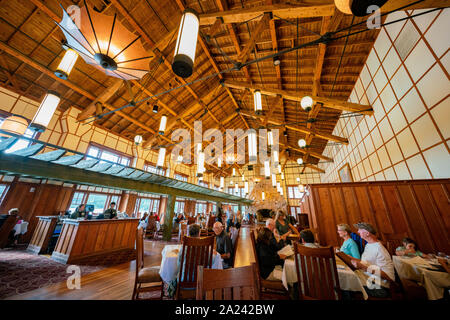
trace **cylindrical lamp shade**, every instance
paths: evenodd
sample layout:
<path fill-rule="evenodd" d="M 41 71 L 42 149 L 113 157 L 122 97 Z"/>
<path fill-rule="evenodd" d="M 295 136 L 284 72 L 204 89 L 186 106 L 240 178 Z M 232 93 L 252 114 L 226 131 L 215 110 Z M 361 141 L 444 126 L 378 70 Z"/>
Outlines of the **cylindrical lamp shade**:
<path fill-rule="evenodd" d="M 141 143 L 142 143 L 143 139 L 144 138 L 140 135 L 136 135 L 134 139 L 135 144 L 138 145 Z"/>
<path fill-rule="evenodd" d="M 65 53 L 63 58 L 57 68 L 55 72 L 55 75 L 62 79 L 66 80 L 68 77 L 78 57 L 78 55 L 75 51 L 71 49 L 67 49 Z"/>
<path fill-rule="evenodd" d="M 224 177 L 220 177 L 220 187 L 223 191 L 224 187 Z"/>
<path fill-rule="evenodd" d="M 300 193 L 304 193 L 305 189 L 304 185 L 303 184 L 299 184 L 298 188 Z"/>
<path fill-rule="evenodd" d="M 276 178 L 276 174 L 272 173 L 272 186 L 275 187 L 276 187 L 276 182 L 277 184 Z"/>
<path fill-rule="evenodd" d="M 38 131 L 44 131 L 48 125 L 60 101 L 60 97 L 59 94 L 53 91 L 48 91 L 46 95 L 40 105 L 37 112 L 34 117 L 32 121 L 31 126 Z"/>
<path fill-rule="evenodd" d="M 237 183 L 235 183 L 235 193 L 238 193 L 239 192 L 239 188 Z"/>
<path fill-rule="evenodd" d="M 264 190 L 261 194 L 261 198 L 264 202 L 265 198 L 265 195 Z"/>
<path fill-rule="evenodd" d="M 235 176 L 236 174 L 235 168 L 233 166 L 232 171 L 232 175 Z"/>
<path fill-rule="evenodd" d="M 284 180 L 284 173 L 282 171 L 281 176 L 281 180 Z"/>
<path fill-rule="evenodd" d="M 256 114 L 261 114 L 262 112 L 262 107 L 261 92 L 259 90 L 255 90 L 254 93 L 254 106 Z"/>
<path fill-rule="evenodd" d="M 222 165 L 222 159 L 220 156 L 217 160 L 217 166 L 220 168 Z"/>
<path fill-rule="evenodd" d="M 202 177 L 204 172 L 205 172 L 205 166 L 204 168 L 205 160 L 205 156 L 204 152 L 199 152 L 198 156 L 197 171 L 197 177 Z"/>
<path fill-rule="evenodd" d="M 161 167 L 165 166 L 164 165 L 165 158 L 166 148 L 163 147 L 159 149 L 157 164 L 157 167 L 161 168 Z"/>
<path fill-rule="evenodd" d="M 183 160 L 183 156 L 182 155 L 178 155 L 177 160 L 176 162 L 181 163 Z"/>
<path fill-rule="evenodd" d="M 183 78 L 186 78 L 192 75 L 193 71 L 193 67 L 195 59 L 197 40 L 199 28 L 199 18 L 196 11 L 188 8 L 183 13 L 181 20 L 173 59 L 172 68 L 175 74 Z"/>
<path fill-rule="evenodd" d="M 306 96 L 301 99 L 301 106 L 305 111 L 309 111 L 311 110 L 314 103 L 313 99 L 309 96 Z"/>
<path fill-rule="evenodd" d="M 297 182 L 300 182 L 300 178 L 298 176 L 296 179 Z"/>
<path fill-rule="evenodd" d="M 16 115 L 12 115 L 4 120 L 1 125 L 0 129 L 13 134 L 21 135 L 25 134 L 26 130 L 28 126 L 28 122 L 24 117 Z M 8 135 L 0 134 L 0 136 L 6 136 Z"/>
<path fill-rule="evenodd" d="M 351 4 L 352 0 L 335 0 L 335 5 L 340 12 L 347 14 L 352 14 L 351 8 Z"/>
<path fill-rule="evenodd" d="M 278 192 L 280 192 L 281 187 L 280 182 L 276 182 L 276 187 Z"/>
<path fill-rule="evenodd" d="M 242 177 L 242 181 L 245 181 L 245 178 L 243 174 Z"/>
<path fill-rule="evenodd" d="M 166 128 L 167 122 L 167 116 L 165 115 L 164 114 L 161 118 L 160 122 L 159 131 L 158 133 L 161 135 L 165 135 L 164 134 Z"/>
<path fill-rule="evenodd" d="M 302 158 L 298 158 L 297 161 L 298 164 L 301 165 L 303 164 L 303 159 Z"/>
<path fill-rule="evenodd" d="M 281 173 L 282 171 L 281 165 L 279 163 L 278 168 L 278 173 Z"/>
<path fill-rule="evenodd" d="M 335 5 L 338 9 L 340 11 L 346 14 L 351 14 L 360 17 L 365 16 L 373 12 L 367 10 L 371 6 L 375 6 L 381 8 L 388 0 L 335 0 Z"/>
<path fill-rule="evenodd" d="M 299 147 L 302 148 L 306 147 L 306 140 L 304 139 L 299 139 L 298 142 Z"/>
<path fill-rule="evenodd" d="M 273 151 L 273 158 L 274 164 L 277 164 L 279 161 L 279 155 L 278 151 L 274 150 Z"/>
<path fill-rule="evenodd" d="M 271 173 L 270 166 L 270 162 L 269 160 L 265 160 L 264 165 L 265 178 L 267 179 L 270 178 Z"/>
<path fill-rule="evenodd" d="M 252 131 L 248 134 L 248 146 L 249 158 L 249 162 L 255 162 L 257 159 L 257 141 L 256 132 Z"/>
<path fill-rule="evenodd" d="M 268 131 L 268 144 L 269 146 L 273 146 L 273 135 L 272 131 Z"/>
<path fill-rule="evenodd" d="M 248 181 L 245 181 L 244 184 L 244 190 L 245 194 L 248 194 L 249 192 L 249 185 Z"/>

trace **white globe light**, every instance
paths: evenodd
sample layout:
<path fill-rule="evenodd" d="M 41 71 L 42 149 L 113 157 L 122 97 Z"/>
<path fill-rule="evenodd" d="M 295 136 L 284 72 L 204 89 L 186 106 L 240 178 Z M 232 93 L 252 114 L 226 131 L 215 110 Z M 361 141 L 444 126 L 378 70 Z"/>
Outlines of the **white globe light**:
<path fill-rule="evenodd" d="M 303 159 L 302 158 L 298 158 L 297 161 L 298 164 L 301 165 L 303 164 Z"/>
<path fill-rule="evenodd" d="M 140 135 L 136 135 L 134 139 L 135 144 L 138 145 L 141 143 L 142 143 L 143 139 L 144 138 Z"/>
<path fill-rule="evenodd" d="M 301 99 L 301 106 L 304 110 L 309 111 L 312 107 L 314 102 L 312 98 L 310 96 L 306 96 Z"/>
<path fill-rule="evenodd" d="M 299 139 L 298 142 L 299 147 L 304 148 L 306 145 L 306 140 L 304 139 Z"/>

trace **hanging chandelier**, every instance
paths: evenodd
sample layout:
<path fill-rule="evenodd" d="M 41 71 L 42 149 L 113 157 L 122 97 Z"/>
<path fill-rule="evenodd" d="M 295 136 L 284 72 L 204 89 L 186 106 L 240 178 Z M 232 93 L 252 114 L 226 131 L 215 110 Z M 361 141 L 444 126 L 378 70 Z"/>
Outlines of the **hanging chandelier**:
<path fill-rule="evenodd" d="M 122 25 L 117 19 L 117 15 L 111 16 L 99 13 L 89 8 L 84 0 L 84 5 L 79 11 L 79 25 L 77 25 L 63 7 L 63 17 L 60 23 L 57 23 L 61 29 L 67 41 L 66 45 L 77 53 L 84 59 L 86 63 L 90 64 L 109 75 L 115 77 L 125 80 L 140 80 L 149 70 L 149 59 L 153 57 L 143 46 L 142 42 L 138 41 L 141 36 L 136 36 Z"/>
<path fill-rule="evenodd" d="M 27 119 L 19 115 L 12 115 L 12 116 L 5 118 L 0 127 L 0 130 L 19 135 L 24 135 L 28 126 L 28 122 Z M 10 137 L 8 136 L 0 133 L 0 137 Z"/>
<path fill-rule="evenodd" d="M 342 12 L 346 14 L 352 14 L 360 17 L 365 16 L 371 13 L 373 11 L 368 11 L 369 7 L 374 5 L 381 8 L 388 0 L 334 0 L 335 4 L 338 9 Z"/>

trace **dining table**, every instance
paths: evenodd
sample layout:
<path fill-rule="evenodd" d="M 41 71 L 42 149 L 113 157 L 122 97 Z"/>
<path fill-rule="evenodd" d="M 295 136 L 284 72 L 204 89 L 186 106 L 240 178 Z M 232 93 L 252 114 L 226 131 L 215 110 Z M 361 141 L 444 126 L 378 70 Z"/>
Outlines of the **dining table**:
<path fill-rule="evenodd" d="M 394 266 L 399 276 L 399 277 L 409 279 L 417 282 L 425 288 L 429 300 L 438 300 L 443 298 L 446 289 L 450 288 L 450 274 L 441 267 L 437 259 L 425 259 L 419 256 L 412 257 L 402 256 L 393 256 L 393 260 Z"/>
<path fill-rule="evenodd" d="M 340 289 L 348 291 L 361 292 L 365 300 L 368 300 L 368 295 L 364 289 L 359 276 L 353 271 L 337 256 L 335 256 L 336 266 L 339 279 Z M 294 256 L 290 256 L 285 260 L 282 273 L 282 277 L 281 279 L 284 287 L 289 291 L 289 287 L 298 282 L 296 269 L 296 265 Z"/>

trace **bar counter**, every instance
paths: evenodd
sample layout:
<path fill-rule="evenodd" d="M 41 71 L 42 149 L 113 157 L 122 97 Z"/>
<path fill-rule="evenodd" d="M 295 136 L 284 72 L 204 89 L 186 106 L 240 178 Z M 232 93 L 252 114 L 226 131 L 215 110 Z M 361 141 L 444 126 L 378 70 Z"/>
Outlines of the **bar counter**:
<path fill-rule="evenodd" d="M 61 231 L 58 241 L 51 257 L 54 261 L 67 264 L 82 264 L 86 263 L 93 264 L 97 261 L 101 262 L 102 257 L 106 257 L 113 254 L 120 254 L 128 252 L 134 252 L 136 231 L 140 219 L 129 218 L 131 219 L 115 219 L 87 220 L 65 219 Z"/>

